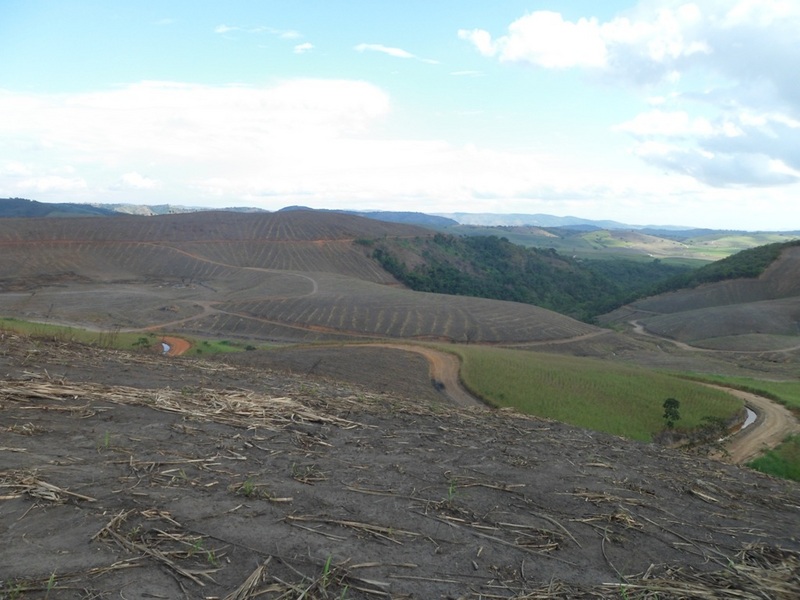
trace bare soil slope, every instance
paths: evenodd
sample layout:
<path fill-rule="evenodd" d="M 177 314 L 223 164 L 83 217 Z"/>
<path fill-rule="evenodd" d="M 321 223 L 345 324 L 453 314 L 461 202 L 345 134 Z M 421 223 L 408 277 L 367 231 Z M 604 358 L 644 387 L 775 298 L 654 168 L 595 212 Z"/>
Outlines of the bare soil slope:
<path fill-rule="evenodd" d="M 358 237 L 401 237 L 433 235 L 429 230 L 333 213 L 293 211 L 273 214 L 198 213 L 147 218 L 132 217 L 60 220 L 31 219 L 0 221 L 0 314 L 27 319 L 79 325 L 92 328 L 136 330 L 157 327 L 194 334 L 282 341 L 310 341 L 384 337 L 492 342 L 520 342 L 567 338 L 592 332 L 597 329 L 550 311 L 523 304 L 429 294 L 417 294 L 403 288 L 369 256 L 369 251 L 354 242 Z"/>
<path fill-rule="evenodd" d="M 0 446 L 0 597 L 31 598 L 417 598 L 566 598 L 723 597 L 731 589 L 744 598 L 796 598 L 800 591 L 800 540 L 797 526 L 798 486 L 724 464 L 506 412 L 477 413 L 438 402 L 410 401 L 394 393 L 377 394 L 331 381 L 184 359 L 108 352 L 8 338 L 1 341 Z"/>

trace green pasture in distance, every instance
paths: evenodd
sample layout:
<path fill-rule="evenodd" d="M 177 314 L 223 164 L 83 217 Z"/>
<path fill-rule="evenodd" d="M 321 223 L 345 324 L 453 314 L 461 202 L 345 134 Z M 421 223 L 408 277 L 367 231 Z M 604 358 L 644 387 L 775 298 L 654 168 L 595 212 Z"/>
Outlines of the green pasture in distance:
<path fill-rule="evenodd" d="M 699 374 L 691 374 L 691 379 L 733 387 L 748 392 L 765 396 L 787 406 L 795 411 L 800 410 L 800 381 L 777 381 L 763 380 L 741 377 Z"/>
<path fill-rule="evenodd" d="M 666 426 L 663 404 L 668 397 L 680 401 L 680 420 L 675 423 L 676 430 L 687 430 L 706 424 L 706 418 L 729 419 L 742 409 L 743 403 L 729 394 L 674 376 L 641 368 L 593 359 L 544 354 L 527 351 L 473 346 L 447 347 L 462 358 L 461 376 L 464 383 L 471 391 L 493 405 L 514 408 L 524 413 L 549 418 L 587 428 L 648 442 Z"/>
<path fill-rule="evenodd" d="M 93 331 L 81 328 L 44 323 L 31 322 L 17 319 L 0 317 L 0 331 L 8 331 L 25 336 L 62 342 L 75 342 L 93 346 L 126 350 L 150 348 L 160 349 L 160 342 L 165 333 L 147 332 Z M 224 340 L 199 340 L 178 335 L 191 343 L 190 354 L 212 354 L 238 352 L 257 349 L 256 347 L 243 342 Z"/>
<path fill-rule="evenodd" d="M 0 330 L 9 331 L 25 336 L 47 339 L 64 342 L 75 342 L 107 348 L 130 349 L 139 345 L 142 338 L 146 338 L 153 344 L 160 342 L 157 335 L 138 332 L 101 331 L 93 331 L 80 328 L 44 323 L 32 322 L 11 318 L 0 318 Z"/>
<path fill-rule="evenodd" d="M 785 440 L 777 447 L 769 451 L 763 456 L 751 461 L 748 466 L 764 473 L 779 477 L 796 481 L 800 481 L 800 435 L 795 435 L 789 437 Z"/>

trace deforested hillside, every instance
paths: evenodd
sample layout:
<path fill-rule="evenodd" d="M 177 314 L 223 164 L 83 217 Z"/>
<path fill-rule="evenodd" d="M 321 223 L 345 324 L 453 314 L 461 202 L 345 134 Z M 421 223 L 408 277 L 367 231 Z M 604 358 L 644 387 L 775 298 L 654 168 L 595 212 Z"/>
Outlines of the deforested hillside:
<path fill-rule="evenodd" d="M 260 241 L 325 241 L 351 239 L 361 236 L 409 236 L 430 234 L 429 230 L 411 225 L 384 222 L 348 214 L 298 210 L 273 213 L 200 212 L 148 217 L 79 218 L 66 220 L 58 219 L 16 219 L 0 220 L 0 242 L 32 240 L 118 242 L 122 241 L 163 242 Z"/>
<path fill-rule="evenodd" d="M 719 349 L 742 350 L 764 350 L 786 348 L 796 346 L 800 340 L 800 245 L 792 243 L 780 245 L 776 257 L 757 277 L 744 277 L 707 283 L 638 300 L 601 318 L 602 323 L 636 322 L 651 333 L 699 346 Z M 723 265 L 709 271 L 713 275 L 723 272 L 730 267 Z"/>
<path fill-rule="evenodd" d="M 163 216 L 57 220 L 19 219 L 0 221 L 0 315 L 19 319 L 45 321 L 104 330 L 160 328 L 197 335 L 229 336 L 286 342 L 301 341 L 389 338 L 501 343 L 525 343 L 577 337 L 598 332 L 596 328 L 563 315 L 523 303 L 415 292 L 405 288 L 372 257 L 359 240 L 420 240 L 434 233 L 414 226 L 382 222 L 340 213 L 297 210 L 268 214 L 196 213 Z"/>
<path fill-rule="evenodd" d="M 393 278 L 367 258 L 352 242 L 357 237 L 368 236 L 386 237 L 428 235 L 428 230 L 408 225 L 387 223 L 350 215 L 304 211 L 248 214 L 224 212 L 193 213 L 152 217 L 81 218 L 71 219 L 0 219 L 0 280 L 72 277 L 76 275 L 102 280 L 169 277 L 187 281 L 200 281 L 210 278 L 221 268 L 260 268 L 338 273 L 383 283 L 394 282 Z"/>

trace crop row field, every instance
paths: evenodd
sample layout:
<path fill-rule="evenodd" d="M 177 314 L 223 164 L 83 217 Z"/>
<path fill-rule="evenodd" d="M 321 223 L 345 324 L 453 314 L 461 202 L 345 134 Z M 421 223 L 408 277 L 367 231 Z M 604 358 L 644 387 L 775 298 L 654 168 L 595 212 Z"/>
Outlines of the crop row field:
<path fill-rule="evenodd" d="M 49 241 L 0 247 L 0 278 L 27 278 L 75 273 L 90 279 L 109 280 L 140 278 L 169 277 L 197 281 L 226 277 L 231 269 L 259 269 L 271 271 L 332 272 L 386 284 L 396 283 L 391 276 L 365 255 L 364 250 L 349 241 L 284 243 L 280 242 L 221 242 L 168 244 L 144 242 L 57 242 Z"/>
<path fill-rule="evenodd" d="M 571 338 L 597 331 L 595 327 L 532 305 L 467 297 L 418 292 L 347 278 L 326 275 L 316 276 L 320 290 L 315 294 L 297 298 L 266 298 L 242 302 L 227 302 L 216 306 L 220 311 L 289 325 L 300 324 L 305 327 L 329 332 L 363 336 L 454 341 L 458 342 L 507 343 Z"/>
<path fill-rule="evenodd" d="M 187 243 L 176 245 L 180 250 L 189 253 L 198 259 L 239 267 L 291 271 L 335 273 L 384 284 L 396 283 L 394 279 L 374 261 L 367 257 L 364 250 L 349 240 L 323 241 L 276 242 L 264 240 L 245 243 L 237 242 L 221 242 Z"/>
<path fill-rule="evenodd" d="M 742 411 L 743 403 L 727 393 L 673 376 L 631 366 L 600 360 L 507 349 L 470 346 L 451 347 L 462 359 L 461 376 L 466 386 L 474 393 L 497 406 L 512 407 L 522 412 L 648 442 L 666 427 L 663 403 L 668 398 L 678 399 L 680 418 L 675 424 L 677 430 L 696 428 L 716 419 L 729 420 Z"/>
<path fill-rule="evenodd" d="M 16 282 L 0 294 L 0 308 L 6 315 L 32 319 L 53 318 L 61 321 L 136 328 L 183 321 L 198 313 L 193 303 L 213 304 L 214 311 L 236 315 L 235 321 L 220 316 L 180 327 L 212 327 L 211 331 L 230 336 L 250 329 L 253 336 L 276 327 L 315 331 L 327 337 L 357 336 L 495 343 L 514 343 L 571 338 L 596 331 L 594 327 L 533 305 L 417 292 L 354 277 L 311 271 L 335 267 L 386 283 L 390 276 L 378 277 L 380 270 L 353 244 L 252 244 L 246 250 L 234 244 L 201 244 L 188 249 L 143 242 L 132 243 L 42 242 L 29 254 L 24 246 L 10 248 L 0 258 L 0 278 Z M 292 270 L 275 270 L 262 265 L 294 266 Z M 246 263 L 239 267 L 226 261 Z"/>
<path fill-rule="evenodd" d="M 765 345 L 770 341 L 774 348 L 796 346 L 800 341 L 797 337 L 798 329 L 797 323 L 800 319 L 800 296 L 794 298 L 729 305 L 647 317 L 641 319 L 647 330 L 658 335 L 705 347 L 726 350 L 748 350 L 771 349 Z M 727 342 L 733 342 L 737 336 L 744 336 L 740 344 L 714 343 L 715 339 L 726 338 Z M 755 346 L 749 348 L 748 343 L 755 340 L 752 336 L 761 336 L 761 341 Z M 703 341 L 710 340 L 708 344 Z"/>
<path fill-rule="evenodd" d="M 263 240 L 282 241 L 352 240 L 359 237 L 378 238 L 387 235 L 401 236 L 434 235 L 431 231 L 415 226 L 384 222 L 351 215 L 305 211 L 290 211 L 273 213 L 202 212 L 150 217 L 121 216 L 117 217 L 82 217 L 66 219 L 0 219 L 0 245 L 11 242 L 52 241 L 130 242 L 135 241 L 149 242 L 236 241 L 246 242 Z"/>

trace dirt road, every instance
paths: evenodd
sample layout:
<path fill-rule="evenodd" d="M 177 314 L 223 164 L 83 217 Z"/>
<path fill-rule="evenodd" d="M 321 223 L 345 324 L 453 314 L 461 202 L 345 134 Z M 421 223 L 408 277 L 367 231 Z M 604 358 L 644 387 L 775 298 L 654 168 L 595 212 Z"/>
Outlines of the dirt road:
<path fill-rule="evenodd" d="M 715 386 L 743 400 L 757 415 L 757 419 L 751 426 L 731 436 L 725 445 L 728 453 L 726 460 L 738 464 L 742 464 L 750 461 L 765 451 L 778 445 L 787 436 L 794 433 L 800 433 L 800 423 L 787 408 L 764 397 L 750 393 L 725 387 Z"/>
<path fill-rule="evenodd" d="M 179 356 L 183 354 L 191 348 L 191 344 L 185 339 L 171 336 L 161 336 L 161 341 L 169 346 L 169 349 L 166 355 L 173 356 Z"/>
<path fill-rule="evenodd" d="M 723 386 L 709 386 L 720 389 L 743 400 L 757 415 L 756 421 L 749 427 L 731 436 L 726 443 L 727 456 L 715 456 L 737 464 L 742 464 L 748 462 L 764 452 L 779 445 L 786 436 L 800 432 L 800 425 L 792 413 L 785 407 L 765 397 Z M 633 327 L 634 333 L 668 342 L 684 350 L 695 352 L 715 353 L 720 351 L 696 347 L 648 332 L 639 321 L 634 320 L 629 322 Z"/>
<path fill-rule="evenodd" d="M 425 357 L 429 361 L 431 379 L 443 386 L 443 390 L 447 397 L 458 406 L 487 408 L 487 405 L 469 393 L 462 385 L 460 381 L 460 360 L 456 355 L 421 346 L 398 344 L 369 344 L 373 346 L 398 349 L 419 354 Z"/>

